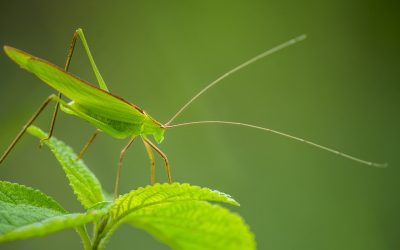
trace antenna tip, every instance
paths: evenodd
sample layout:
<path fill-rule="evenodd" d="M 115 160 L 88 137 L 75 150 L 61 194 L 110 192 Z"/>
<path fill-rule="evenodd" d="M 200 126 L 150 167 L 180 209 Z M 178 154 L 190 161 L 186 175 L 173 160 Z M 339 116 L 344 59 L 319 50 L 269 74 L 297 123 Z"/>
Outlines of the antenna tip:
<path fill-rule="evenodd" d="M 299 36 L 294 39 L 296 43 L 297 42 L 298 42 L 306 39 L 307 37 L 307 35 L 305 34 L 303 34 Z"/>
<path fill-rule="evenodd" d="M 371 165 L 375 167 L 382 168 L 387 168 L 389 164 L 387 163 L 372 163 Z"/>

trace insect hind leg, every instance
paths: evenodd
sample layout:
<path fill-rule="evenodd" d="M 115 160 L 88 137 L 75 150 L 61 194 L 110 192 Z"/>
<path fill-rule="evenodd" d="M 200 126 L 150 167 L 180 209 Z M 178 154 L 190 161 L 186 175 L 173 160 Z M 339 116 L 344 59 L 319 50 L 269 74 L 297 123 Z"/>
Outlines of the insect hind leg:
<path fill-rule="evenodd" d="M 68 71 L 69 67 L 73 54 L 75 48 L 76 42 L 78 35 L 79 34 L 75 31 L 72 38 L 70 45 L 69 50 L 67 57 L 66 62 L 64 69 L 66 71 Z M 53 133 L 55 124 L 59 109 L 59 103 L 58 101 L 55 105 L 49 131 L 47 137 L 41 140 L 41 146 L 43 143 L 43 141 L 49 140 L 51 137 Z M 62 95 L 60 91 L 58 94 L 58 98 L 61 99 Z"/>
<path fill-rule="evenodd" d="M 78 28 L 75 32 L 79 37 L 84 47 L 86 53 L 88 57 L 92 68 L 94 72 L 96 78 L 98 82 L 100 88 L 106 91 L 108 91 L 108 90 L 107 86 L 100 73 L 97 67 L 90 50 L 84 34 L 82 29 L 80 28 Z"/>
<path fill-rule="evenodd" d="M 26 131 L 27 129 L 36 119 L 47 106 L 50 102 L 50 101 L 54 101 L 58 103 L 59 103 L 61 99 L 56 95 L 53 94 L 46 98 L 46 99 L 41 105 L 34 113 L 28 121 L 23 127 L 21 131 L 20 131 L 6 150 L 3 154 L 0 159 L 0 164 L 2 163 L 12 150 L 16 144 L 20 139 Z"/>
<path fill-rule="evenodd" d="M 82 29 L 78 28 L 73 34 L 73 36 L 70 45 L 69 50 L 64 68 L 65 71 L 68 71 L 72 57 L 74 52 L 77 39 L 79 37 L 83 45 L 90 62 L 93 70 L 94 72 L 100 88 L 104 90 L 108 91 L 108 89 L 95 63 L 93 57 L 91 53 L 85 37 Z M 43 142 L 43 141 L 48 140 L 50 139 L 53 133 L 55 124 L 59 109 L 59 102 L 57 102 L 55 106 L 50 127 L 47 138 L 42 139 L 41 142 L 41 146 Z M 58 96 L 58 98 L 61 99 L 62 95 L 59 91 Z"/>

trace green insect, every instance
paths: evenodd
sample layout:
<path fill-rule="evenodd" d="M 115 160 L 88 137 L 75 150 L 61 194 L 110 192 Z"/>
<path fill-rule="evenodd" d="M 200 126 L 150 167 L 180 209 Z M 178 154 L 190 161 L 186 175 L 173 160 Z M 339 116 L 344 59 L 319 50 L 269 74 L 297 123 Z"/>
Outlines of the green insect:
<path fill-rule="evenodd" d="M 315 143 L 274 130 L 238 122 L 222 121 L 197 121 L 171 125 L 172 121 L 179 115 L 196 99 L 206 91 L 226 77 L 258 60 L 305 39 L 305 34 L 290 40 L 262 53 L 227 72 L 209 84 L 191 99 L 165 124 L 160 123 L 139 107 L 121 98 L 108 92 L 108 89 L 93 59 L 82 29 L 78 29 L 74 33 L 64 69 L 20 50 L 5 45 L 4 49 L 6 54 L 15 62 L 26 70 L 34 74 L 40 79 L 58 92 L 58 96 L 54 94 L 48 97 L 25 125 L 4 153 L 0 159 L 1 164 L 28 128 L 51 101 L 56 103 L 47 140 L 52 136 L 55 123 L 59 108 L 65 113 L 76 116 L 92 124 L 97 129 L 80 152 L 78 158 L 82 157 L 99 132 L 104 132 L 118 139 L 130 138 L 120 154 L 115 183 L 114 196 L 118 196 L 119 182 L 123 159 L 127 149 L 139 135 L 145 146 L 151 161 L 151 183 L 154 184 L 155 166 L 152 148 L 164 159 L 167 176 L 170 183 L 172 179 L 169 161 L 164 153 L 152 142 L 147 137 L 151 135 L 157 143 L 162 143 L 166 129 L 181 126 L 197 124 L 216 123 L 244 126 L 258 129 L 281 135 L 319 148 L 339 155 L 361 163 L 377 167 L 382 167 L 386 165 L 366 161 L 320 145 Z M 68 70 L 78 36 L 82 42 L 98 82 L 99 88 L 71 74 Z M 62 96 L 67 97 L 70 101 L 63 100 Z"/>

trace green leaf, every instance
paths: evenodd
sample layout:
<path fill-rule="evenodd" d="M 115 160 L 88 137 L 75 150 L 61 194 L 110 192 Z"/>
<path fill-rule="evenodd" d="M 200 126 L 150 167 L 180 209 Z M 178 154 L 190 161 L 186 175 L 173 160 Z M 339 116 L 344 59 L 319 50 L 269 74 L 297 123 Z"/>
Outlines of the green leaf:
<path fill-rule="evenodd" d="M 197 186 L 192 186 L 188 184 L 172 183 L 174 184 L 156 184 L 153 186 L 148 186 L 144 188 L 140 188 L 130 192 L 130 193 L 120 196 L 115 202 L 115 204 L 111 210 L 111 215 L 113 219 L 122 217 L 133 210 L 137 210 L 145 207 L 163 203 L 182 201 L 195 201 L 199 200 L 206 201 L 224 202 L 233 205 L 239 206 L 239 204 L 232 198 L 228 195 L 218 191 L 214 191 L 210 189 Z"/>
<path fill-rule="evenodd" d="M 124 221 L 147 231 L 160 241 L 165 243 L 173 249 L 188 250 L 251 250 L 255 249 L 255 243 L 254 238 L 248 227 L 243 220 L 238 214 L 232 213 L 227 209 L 217 205 L 213 205 L 206 202 L 183 201 L 181 202 L 158 205 L 153 208 L 140 209 L 127 216 Z"/>
<path fill-rule="evenodd" d="M 255 249 L 255 244 L 254 237 L 248 227 L 240 216 L 218 205 L 210 204 L 208 201 L 220 202 L 235 205 L 239 204 L 229 196 L 220 192 L 187 184 L 173 183 L 175 184 L 158 184 L 139 189 L 119 197 L 116 201 L 110 212 L 112 221 L 110 231 L 113 231 L 120 223 L 129 223 L 137 227 L 145 230 L 161 241 L 165 243 L 174 249 L 188 249 L 193 250 L 208 249 L 235 250 L 251 250 Z"/>
<path fill-rule="evenodd" d="M 45 140 L 43 143 L 49 147 L 61 165 L 77 198 L 86 209 L 92 207 L 98 203 L 106 201 L 105 196 L 102 191 L 101 185 L 97 178 L 85 164 L 82 160 L 76 160 L 77 156 L 70 147 L 53 137 L 49 140 Z M 27 131 L 40 139 L 44 139 L 47 138 L 47 134 L 35 126 L 30 126 Z"/>
<path fill-rule="evenodd" d="M 39 191 L 33 189 L 25 186 L 4 181 L 0 181 L 0 201 L 2 204 L 17 205 L 25 204 L 39 208 L 44 208 L 49 209 L 57 213 L 67 213 L 55 200 Z"/>
<path fill-rule="evenodd" d="M 6 182 L 0 182 L 0 242 L 18 239 L 24 239 L 37 236 L 41 236 L 67 228 L 73 228 L 98 219 L 107 211 L 105 210 L 93 210 L 87 213 L 83 213 L 67 214 L 65 210 L 53 199 L 37 190 L 22 185 Z"/>

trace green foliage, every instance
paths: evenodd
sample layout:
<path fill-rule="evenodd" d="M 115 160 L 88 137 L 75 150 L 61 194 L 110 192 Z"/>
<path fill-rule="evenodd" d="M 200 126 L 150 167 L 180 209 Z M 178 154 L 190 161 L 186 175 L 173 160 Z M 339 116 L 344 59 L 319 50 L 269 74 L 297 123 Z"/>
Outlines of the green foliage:
<path fill-rule="evenodd" d="M 239 204 L 229 196 L 223 193 L 217 191 L 213 191 L 207 188 L 203 188 L 186 184 L 172 183 L 174 184 L 156 184 L 153 186 L 144 188 L 140 188 L 129 193 L 119 197 L 115 202 L 115 205 L 111 208 L 111 214 L 113 219 L 118 219 L 125 216 L 133 211 L 152 206 L 168 203 L 174 203 L 184 201 L 196 201 L 200 200 L 205 201 L 211 201 L 222 202 L 238 206 Z"/>
<path fill-rule="evenodd" d="M 139 228 L 146 230 L 161 241 L 169 245 L 174 249 L 239 249 L 243 250 L 250 249 L 255 249 L 255 243 L 252 235 L 243 220 L 236 214 L 231 213 L 225 208 L 200 201 L 213 201 L 226 203 L 234 205 L 240 205 L 229 196 L 223 193 L 205 188 L 183 184 L 173 183 L 175 184 L 158 184 L 152 187 L 140 188 L 127 194 L 122 196 L 115 201 L 115 205 L 111 209 L 111 216 L 112 220 L 110 225 L 122 223 L 129 223 Z"/>
<path fill-rule="evenodd" d="M 87 213 L 81 213 L 69 214 L 52 198 L 44 194 L 37 190 L 17 184 L 6 182 L 0 182 L 0 242 L 18 239 L 25 239 L 30 237 L 41 236 L 67 228 L 74 228 L 92 221 L 99 219 L 105 211 L 99 210 L 93 210 Z"/>
<path fill-rule="evenodd" d="M 73 190 L 81 204 L 87 209 L 100 202 L 105 201 L 105 195 L 103 194 L 101 185 L 96 177 L 84 163 L 82 160 L 76 160 L 77 156 L 71 148 L 53 137 L 48 140 L 44 140 L 43 143 L 49 147 L 61 165 L 66 175 Z M 47 138 L 47 134 L 35 126 L 30 126 L 27 131 L 42 140 Z"/>
<path fill-rule="evenodd" d="M 227 209 L 217 205 L 213 205 L 205 202 L 193 202 L 183 201 L 176 203 L 170 203 L 159 205 L 153 208 L 142 209 L 135 212 L 126 217 L 125 221 L 139 228 L 146 230 L 158 239 L 175 249 L 205 249 L 250 250 L 255 249 L 255 243 L 254 238 L 249 229 L 239 215 L 230 212 Z"/>
<path fill-rule="evenodd" d="M 162 242 L 174 249 L 185 250 L 215 249 L 228 250 L 251 250 L 256 249 L 254 237 L 246 224 L 240 216 L 219 205 L 209 203 L 216 202 L 239 206 L 237 202 L 228 195 L 218 191 L 180 183 L 166 184 L 158 184 L 137 189 L 119 197 L 113 202 L 106 200 L 99 182 L 95 176 L 81 160 L 75 161 L 76 157 L 71 148 L 53 138 L 44 142 L 52 151 L 64 170 L 72 188 L 83 206 L 88 210 L 84 213 L 68 213 L 52 198 L 34 189 L 17 184 L 6 182 L 0 182 L 0 242 L 19 239 L 41 236 L 67 228 L 74 228 L 81 237 L 86 250 L 103 249 L 111 236 L 121 224 L 128 224 L 146 231 Z M 30 127 L 28 131 L 40 139 L 46 138 L 46 134 L 37 127 Z M 85 224 L 94 222 L 93 239 L 90 240 L 85 228 Z"/>

